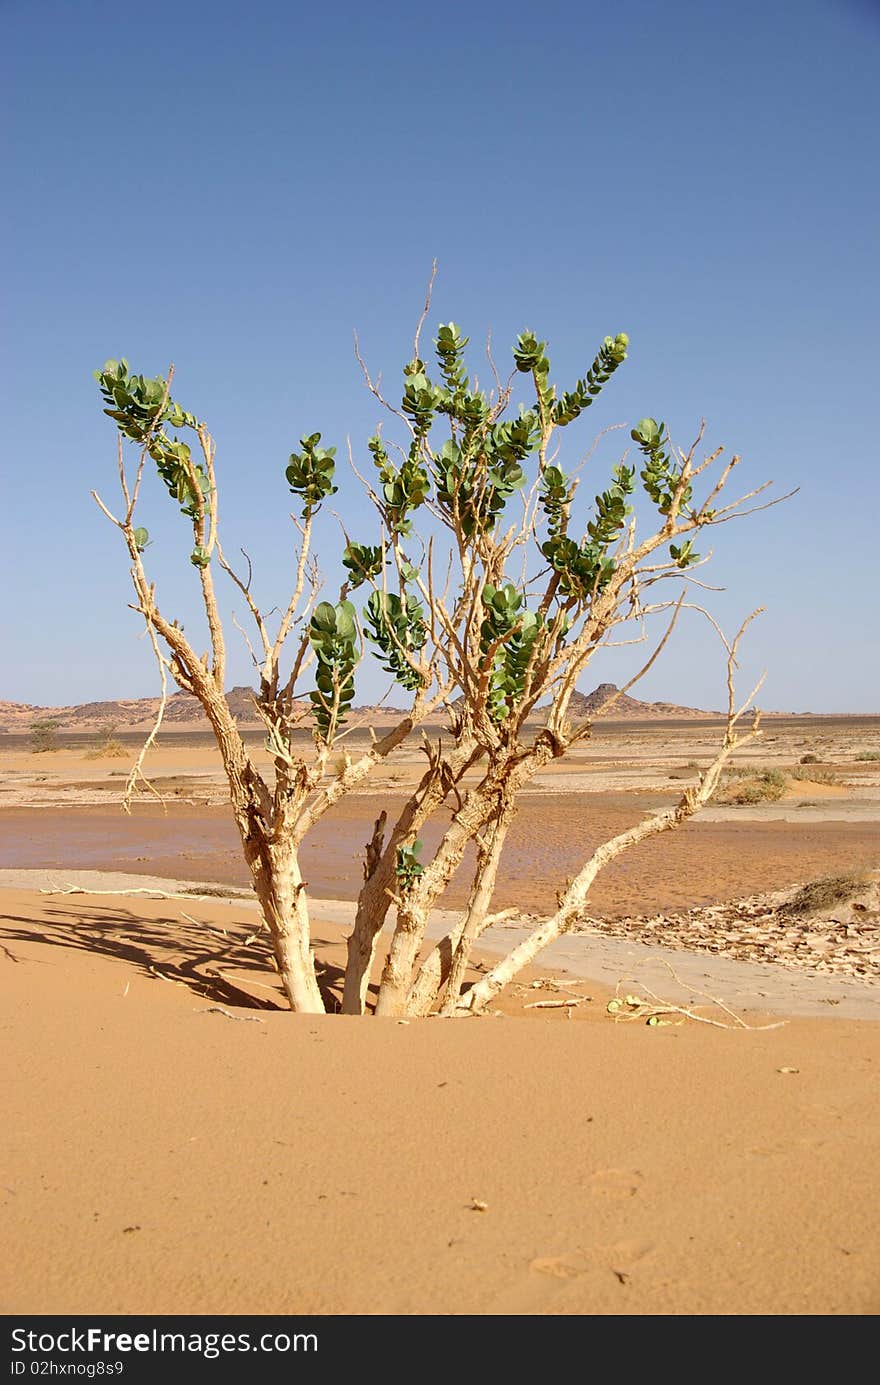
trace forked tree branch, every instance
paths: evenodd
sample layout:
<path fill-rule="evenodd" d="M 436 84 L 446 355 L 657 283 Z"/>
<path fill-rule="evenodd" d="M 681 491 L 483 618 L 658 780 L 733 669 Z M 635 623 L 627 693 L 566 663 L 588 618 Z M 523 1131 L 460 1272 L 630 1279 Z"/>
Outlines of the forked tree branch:
<path fill-rule="evenodd" d="M 707 803 L 717 789 L 723 769 L 734 751 L 760 736 L 760 712 L 755 712 L 751 729 L 743 734 L 736 733 L 737 724 L 764 681 L 762 677 L 741 707 L 736 708 L 733 682 L 738 645 L 748 626 L 759 612 L 755 611 L 746 619 L 732 642 L 724 641 L 728 651 L 727 667 L 729 706 L 724 738 L 717 754 L 696 785 L 687 787 L 677 805 L 646 818 L 642 822 L 602 844 L 592 855 L 564 891 L 557 910 L 461 997 L 456 1014 L 476 1014 L 483 1010 L 501 990 L 551 942 L 573 927 L 582 913 L 589 890 L 600 871 L 624 852 L 653 836 L 681 825 Z"/>

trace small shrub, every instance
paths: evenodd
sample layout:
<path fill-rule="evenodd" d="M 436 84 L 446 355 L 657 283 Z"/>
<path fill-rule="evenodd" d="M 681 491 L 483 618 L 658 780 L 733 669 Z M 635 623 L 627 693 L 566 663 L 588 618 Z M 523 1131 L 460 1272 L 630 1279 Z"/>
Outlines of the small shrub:
<path fill-rule="evenodd" d="M 819 763 L 819 757 L 812 753 L 808 753 L 800 757 L 799 763 L 802 765 Z"/>
<path fill-rule="evenodd" d="M 811 914 L 847 902 L 863 891 L 867 883 L 867 878 L 863 872 L 852 871 L 841 874 L 823 877 L 802 887 L 785 908 L 785 912 L 798 915 Z"/>
<path fill-rule="evenodd" d="M 822 768 L 816 769 L 797 766 L 791 772 L 791 778 L 798 781 L 820 784 L 838 785 L 840 780 L 837 774 L 831 769 Z"/>
<path fill-rule="evenodd" d="M 729 779 L 715 795 L 716 801 L 731 805 L 749 805 L 780 800 L 788 784 L 788 779 L 782 771 L 773 769 L 742 771 L 735 772 L 732 777 L 732 783 Z"/>
<path fill-rule="evenodd" d="M 31 747 L 32 753 L 41 753 L 54 752 L 59 749 L 57 734 L 60 724 L 57 720 L 49 719 L 36 720 L 30 725 Z"/>
<path fill-rule="evenodd" d="M 116 737 L 116 724 L 112 722 L 106 722 L 100 728 L 95 745 L 86 752 L 86 758 L 92 759 L 108 757 L 122 757 L 126 753 L 124 747 Z"/>
<path fill-rule="evenodd" d="M 880 752 L 874 751 L 863 751 L 855 754 L 855 760 L 859 762 L 876 762 L 880 761 Z"/>

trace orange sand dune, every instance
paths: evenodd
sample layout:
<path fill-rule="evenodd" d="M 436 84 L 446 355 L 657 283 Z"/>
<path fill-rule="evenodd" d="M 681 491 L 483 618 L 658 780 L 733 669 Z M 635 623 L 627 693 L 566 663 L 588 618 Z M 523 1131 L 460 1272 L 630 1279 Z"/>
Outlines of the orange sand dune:
<path fill-rule="evenodd" d="M 880 1308 L 880 1219 L 876 1187 L 880 1118 L 876 1096 L 880 1026 L 870 1022 L 800 1019 L 761 1032 L 614 1023 L 596 986 L 574 1015 L 521 1008 L 539 989 L 513 995 L 504 1018 L 412 1022 L 296 1017 L 274 1009 L 277 997 L 250 936 L 255 916 L 238 905 L 91 896 L 57 897 L 10 889 L 0 892 L 5 1061 L 2 1310 L 7 1313 L 523 1314 L 875 1314 Z M 331 969 L 342 956 L 339 929 L 317 926 Z"/>

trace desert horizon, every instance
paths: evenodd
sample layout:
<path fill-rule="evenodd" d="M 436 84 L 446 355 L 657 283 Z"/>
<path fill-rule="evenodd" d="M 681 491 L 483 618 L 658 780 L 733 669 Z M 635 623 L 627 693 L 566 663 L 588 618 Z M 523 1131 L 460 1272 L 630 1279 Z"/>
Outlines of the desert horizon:
<path fill-rule="evenodd" d="M 162 700 L 159 696 L 126 698 L 99 698 L 77 703 L 23 702 L 0 698 L 0 736 L 27 735 L 34 719 L 56 720 L 60 732 L 69 733 L 96 731 L 111 723 L 115 734 L 135 735 L 153 726 Z M 616 683 L 598 683 L 590 693 L 575 692 L 572 709 L 576 715 L 595 718 L 594 730 L 601 733 L 605 725 L 634 720 L 690 721 L 696 718 L 723 722 L 724 711 L 694 707 L 665 700 L 649 701 L 621 693 Z M 204 728 L 204 716 L 197 699 L 181 689 L 171 689 L 163 714 L 165 735 Z M 225 691 L 238 725 L 247 730 L 260 729 L 262 725 L 253 705 L 257 690 L 247 685 L 233 685 Z M 880 711 L 783 710 L 761 707 L 763 718 L 808 718 L 862 720 L 880 719 Z M 405 705 L 359 704 L 352 707 L 351 716 L 355 722 L 378 727 L 390 725 L 406 713 Z M 611 714 L 603 716 L 603 704 L 617 694 Z M 295 708 L 305 718 L 309 704 L 303 700 Z"/>

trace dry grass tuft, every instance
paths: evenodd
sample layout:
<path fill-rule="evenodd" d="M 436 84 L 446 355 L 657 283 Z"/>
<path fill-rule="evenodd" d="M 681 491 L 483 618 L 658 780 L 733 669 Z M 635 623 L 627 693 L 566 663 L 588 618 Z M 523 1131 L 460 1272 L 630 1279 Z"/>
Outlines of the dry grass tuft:
<path fill-rule="evenodd" d="M 124 747 L 118 740 L 112 739 L 86 750 L 84 758 L 91 760 L 109 757 L 114 758 L 124 757 L 127 753 Z"/>
<path fill-rule="evenodd" d="M 790 773 L 793 780 L 804 782 L 833 785 L 838 785 L 841 781 L 833 769 L 823 768 L 804 767 L 802 761 L 801 765 L 795 767 Z"/>
<path fill-rule="evenodd" d="M 820 912 L 833 906 L 846 903 L 864 891 L 869 882 L 866 872 L 851 871 L 835 875 L 822 877 L 803 886 L 785 906 L 783 912 L 796 915 L 807 915 Z"/>
<path fill-rule="evenodd" d="M 734 770 L 722 784 L 714 797 L 716 802 L 729 805 L 748 805 L 778 801 L 783 795 L 788 785 L 788 779 L 782 771 L 775 769 Z"/>
<path fill-rule="evenodd" d="M 84 758 L 91 759 L 96 759 L 108 757 L 115 758 L 125 757 L 126 753 L 124 746 L 116 737 L 116 724 L 112 722 L 106 722 L 101 727 L 95 744 L 86 751 Z"/>

